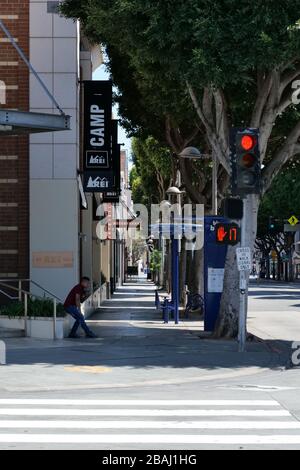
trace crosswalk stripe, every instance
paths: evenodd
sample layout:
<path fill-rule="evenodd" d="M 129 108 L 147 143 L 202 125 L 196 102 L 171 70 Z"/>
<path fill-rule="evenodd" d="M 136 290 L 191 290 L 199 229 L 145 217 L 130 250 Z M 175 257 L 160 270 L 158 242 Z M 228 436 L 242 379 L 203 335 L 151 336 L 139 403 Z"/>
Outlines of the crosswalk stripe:
<path fill-rule="evenodd" d="M 93 416 L 141 416 L 158 417 L 162 416 L 175 417 L 208 417 L 221 416 L 226 417 L 230 416 L 241 417 L 283 417 L 290 416 L 289 412 L 285 410 L 247 410 L 243 409 L 239 410 L 232 409 L 206 410 L 182 410 L 148 409 L 67 409 L 20 408 L 15 408 L 11 409 L 7 408 L 5 409 L 0 409 L 0 415 L 15 416 Z"/>
<path fill-rule="evenodd" d="M 37 405 L 46 406 L 50 405 L 61 406 L 121 406 L 165 406 L 169 407 L 176 406 L 248 406 L 253 407 L 257 406 L 274 407 L 278 407 L 281 405 L 274 400 L 93 400 L 59 399 L 0 399 L 0 406 L 7 405 Z"/>
<path fill-rule="evenodd" d="M 0 443 L 26 443 L 63 444 L 100 444 L 98 445 L 118 443 L 119 444 L 160 444 L 181 445 L 185 444 L 190 445 L 214 445 L 218 444 L 223 445 L 300 445 L 300 435 L 296 436 L 290 435 L 272 435 L 268 436 L 254 435 L 166 435 L 162 434 L 156 435 L 144 435 L 140 434 L 136 435 L 127 434 L 109 435 L 105 434 L 93 435 L 88 434 L 80 435 L 70 435 L 34 434 L 30 435 L 16 434 L 0 434 Z"/>
<path fill-rule="evenodd" d="M 83 448 L 90 445 L 101 446 L 117 444 L 135 446 L 141 444 L 151 444 L 179 446 L 190 445 L 206 446 L 213 445 L 233 446 L 242 445 L 248 446 L 279 445 L 300 446 L 300 423 L 276 401 L 272 400 L 105 400 L 46 399 L 0 399 L 0 444 L 43 444 L 47 447 L 52 444 L 78 444 Z"/>
<path fill-rule="evenodd" d="M 164 421 L 78 421 L 20 421 L 15 420 L 11 421 L 0 421 L 0 429 L 76 429 L 153 429 L 188 429 L 211 430 L 223 429 L 238 430 L 296 430 L 300 429 L 300 422 L 266 421 L 257 422 L 245 421 L 238 422 L 216 421 L 209 422 L 205 421 L 196 422 Z"/>

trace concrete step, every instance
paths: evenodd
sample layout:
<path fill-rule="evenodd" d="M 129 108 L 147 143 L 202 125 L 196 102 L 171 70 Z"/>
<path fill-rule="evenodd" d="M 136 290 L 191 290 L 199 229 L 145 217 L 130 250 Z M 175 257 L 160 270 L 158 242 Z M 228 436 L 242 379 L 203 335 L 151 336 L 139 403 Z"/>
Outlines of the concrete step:
<path fill-rule="evenodd" d="M 24 332 L 23 330 L 15 329 L 10 329 L 0 328 L 0 340 L 2 339 L 13 338 L 17 338 L 24 337 Z"/>

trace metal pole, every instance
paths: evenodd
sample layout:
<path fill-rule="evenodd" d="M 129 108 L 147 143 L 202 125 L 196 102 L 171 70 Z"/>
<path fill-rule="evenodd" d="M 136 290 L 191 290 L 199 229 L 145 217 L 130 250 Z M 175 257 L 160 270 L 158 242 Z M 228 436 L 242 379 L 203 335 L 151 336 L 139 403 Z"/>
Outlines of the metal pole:
<path fill-rule="evenodd" d="M 215 152 L 213 152 L 213 157 L 212 155 L 213 160 L 212 179 L 212 215 L 217 215 L 218 213 L 218 161 Z"/>
<path fill-rule="evenodd" d="M 45 84 L 35 70 L 28 59 L 27 58 L 21 48 L 20 48 L 8 29 L 6 27 L 2 21 L 1 19 L 0 22 L 0 27 L 4 33 L 10 40 L 13 46 L 22 59 L 38 81 L 50 99 L 51 100 L 62 115 L 66 115 L 65 114 L 57 102 L 54 97 L 50 92 Z"/>
<path fill-rule="evenodd" d="M 57 327 L 57 302 L 55 298 L 53 300 L 53 339 L 56 340 L 57 338 L 57 333 L 56 335 L 57 330 L 56 325 Z"/>
<path fill-rule="evenodd" d="M 175 324 L 179 324 L 180 320 L 179 315 L 179 242 L 174 236 L 172 239 L 172 300 L 174 307 L 174 316 Z"/>
<path fill-rule="evenodd" d="M 239 338 L 238 336 L 239 344 L 239 352 L 245 352 L 246 348 L 247 332 L 247 293 L 248 285 L 247 287 L 248 280 L 247 271 L 240 271 L 240 300 L 239 323 Z M 246 220 L 244 215 L 241 224 L 241 248 L 246 248 Z"/>
<path fill-rule="evenodd" d="M 20 279 L 18 284 L 19 294 L 19 301 L 22 302 L 22 282 Z"/>
<path fill-rule="evenodd" d="M 26 292 L 24 295 L 24 327 L 25 337 L 29 336 L 28 335 L 28 295 Z"/>

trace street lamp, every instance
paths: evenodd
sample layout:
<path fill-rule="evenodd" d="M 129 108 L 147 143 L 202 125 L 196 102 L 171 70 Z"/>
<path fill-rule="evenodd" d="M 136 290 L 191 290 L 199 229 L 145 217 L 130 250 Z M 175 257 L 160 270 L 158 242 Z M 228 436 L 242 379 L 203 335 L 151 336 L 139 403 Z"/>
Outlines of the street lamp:
<path fill-rule="evenodd" d="M 214 154 L 213 156 L 210 155 L 202 154 L 198 148 L 194 147 L 187 147 L 179 154 L 179 158 L 185 159 L 196 160 L 212 158 L 213 159 L 212 180 L 212 211 L 214 215 L 217 215 L 218 209 L 218 169 L 217 160 Z"/>
<path fill-rule="evenodd" d="M 165 192 L 170 196 L 179 196 L 185 193 L 185 192 L 180 190 L 179 188 L 174 186 L 175 187 L 171 187 Z"/>
<path fill-rule="evenodd" d="M 202 158 L 202 155 L 200 151 L 195 147 L 186 147 L 179 155 L 179 157 L 185 159 L 198 159 Z"/>

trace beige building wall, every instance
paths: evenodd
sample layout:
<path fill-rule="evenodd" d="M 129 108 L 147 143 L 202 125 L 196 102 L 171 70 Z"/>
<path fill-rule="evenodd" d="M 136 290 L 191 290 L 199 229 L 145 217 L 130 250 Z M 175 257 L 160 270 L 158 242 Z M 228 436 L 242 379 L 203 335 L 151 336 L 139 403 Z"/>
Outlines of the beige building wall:
<path fill-rule="evenodd" d="M 30 277 L 64 300 L 69 289 L 79 280 L 79 198 L 77 176 L 79 165 L 79 32 L 78 24 L 60 17 L 55 8 L 55 3 L 44 0 L 30 0 L 30 61 L 65 113 L 71 115 L 71 131 L 34 135 L 30 136 Z M 30 74 L 30 111 L 58 113 L 52 102 L 40 86 L 33 74 Z M 73 261 L 64 266 L 64 256 Z"/>

